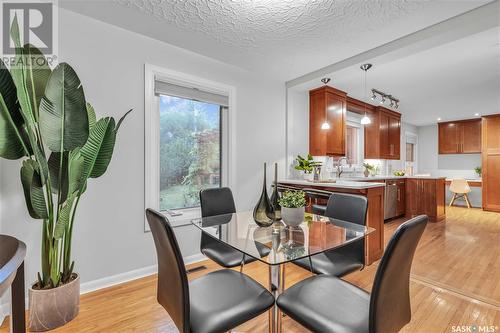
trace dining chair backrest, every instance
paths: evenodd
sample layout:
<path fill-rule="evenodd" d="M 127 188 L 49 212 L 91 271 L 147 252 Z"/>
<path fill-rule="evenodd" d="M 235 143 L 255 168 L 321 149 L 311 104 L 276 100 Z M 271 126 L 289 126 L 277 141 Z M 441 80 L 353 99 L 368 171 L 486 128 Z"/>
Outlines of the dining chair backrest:
<path fill-rule="evenodd" d="M 201 213 L 203 217 L 213 216 L 227 214 L 235 213 L 236 211 L 234 200 L 232 193 L 230 188 L 224 187 L 218 188 L 213 188 L 201 190 L 199 194 L 200 198 Z"/>
<path fill-rule="evenodd" d="M 181 333 L 187 333 L 190 329 L 189 319 L 190 315 L 189 290 L 186 270 L 179 246 L 172 228 L 165 216 L 151 209 L 147 209 L 146 214 L 156 248 L 158 265 L 158 275 L 157 298 L 158 302 L 164 307 Z"/>
<path fill-rule="evenodd" d="M 336 193 L 332 193 L 328 201 L 325 216 L 361 225 L 366 225 L 366 220 L 368 201 L 366 197 L 359 195 Z"/>
<path fill-rule="evenodd" d="M 328 201 L 325 213 L 325 216 L 365 226 L 366 224 L 366 219 L 368 203 L 366 197 L 358 195 L 338 193 L 332 193 Z M 337 254 L 341 254 L 364 264 L 365 262 L 365 239 L 360 239 L 334 250 Z"/>
<path fill-rule="evenodd" d="M 414 218 L 400 225 L 390 240 L 386 248 L 377 270 L 370 299 L 369 328 L 369 333 L 388 333 L 397 332 L 411 320 L 411 313 L 409 287 L 409 280 L 411 267 L 414 254 L 419 241 L 428 221 L 428 216 L 422 215 Z"/>
<path fill-rule="evenodd" d="M 453 179 L 450 184 L 450 191 L 454 192 L 455 193 L 462 194 L 469 193 L 471 190 L 467 180 L 463 179 Z"/>

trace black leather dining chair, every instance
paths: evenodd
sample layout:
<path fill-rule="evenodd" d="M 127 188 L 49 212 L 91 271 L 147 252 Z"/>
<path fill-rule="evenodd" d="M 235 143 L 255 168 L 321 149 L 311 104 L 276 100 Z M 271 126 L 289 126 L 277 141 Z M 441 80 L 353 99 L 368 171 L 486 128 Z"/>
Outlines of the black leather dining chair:
<path fill-rule="evenodd" d="M 157 300 L 166 310 L 181 333 L 216 333 L 228 331 L 237 326 L 261 314 L 275 304 L 273 295 L 251 278 L 237 271 L 225 269 L 209 273 L 188 283 L 185 265 L 177 241 L 172 228 L 166 217 L 151 209 L 147 209 L 146 214 L 155 244 L 158 262 L 158 275 Z"/>
<path fill-rule="evenodd" d="M 360 239 L 340 248 L 324 252 L 310 257 L 297 260 L 293 262 L 303 268 L 307 269 L 316 274 L 326 274 L 341 277 L 354 271 L 360 270 L 364 267 L 365 257 L 365 239 Z M 332 193 L 328 201 L 324 216 L 333 218 L 361 225 L 366 225 L 366 219 L 368 203 L 367 198 L 363 196 L 350 194 Z"/>
<path fill-rule="evenodd" d="M 351 284 L 336 277 L 327 275 L 319 275 L 311 277 L 296 284 L 284 292 L 277 300 L 277 304 L 283 312 L 313 332 L 360 333 L 392 333 L 397 332 L 411 320 L 411 308 L 409 290 L 409 278 L 413 257 L 417 246 L 428 220 L 427 216 L 418 216 L 400 225 L 390 240 L 376 272 L 371 294 Z"/>
<path fill-rule="evenodd" d="M 252 262 L 258 259 L 248 256 L 246 256 L 241 252 L 225 244 L 213 237 L 203 232 L 202 231 L 201 238 L 200 251 L 206 256 L 221 266 L 228 268 L 237 267 L 235 266 L 241 265 Z M 201 211 L 202 217 L 207 217 L 235 213 L 236 211 L 234 200 L 231 190 L 225 187 L 200 190 L 199 194 L 200 198 Z"/>

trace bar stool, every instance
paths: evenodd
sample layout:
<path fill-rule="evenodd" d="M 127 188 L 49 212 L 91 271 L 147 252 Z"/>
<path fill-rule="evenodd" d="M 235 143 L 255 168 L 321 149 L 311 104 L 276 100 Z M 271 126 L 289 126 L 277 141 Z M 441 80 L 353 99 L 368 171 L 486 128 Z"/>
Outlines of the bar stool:
<path fill-rule="evenodd" d="M 471 192 L 470 186 L 468 184 L 467 180 L 463 179 L 453 179 L 451 182 L 450 187 L 450 191 L 453 192 L 453 196 L 449 206 L 453 205 L 456 199 L 462 198 L 464 199 L 466 203 L 468 208 L 471 208 L 470 202 L 467 194 Z"/>

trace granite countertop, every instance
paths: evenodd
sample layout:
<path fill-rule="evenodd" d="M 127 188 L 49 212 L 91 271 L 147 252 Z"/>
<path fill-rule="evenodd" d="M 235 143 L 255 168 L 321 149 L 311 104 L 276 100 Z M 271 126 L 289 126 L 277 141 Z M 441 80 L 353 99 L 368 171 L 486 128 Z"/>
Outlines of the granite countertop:
<path fill-rule="evenodd" d="M 284 180 L 278 181 L 278 183 L 296 185 L 300 185 L 317 186 L 337 188 L 356 189 L 363 189 L 380 187 L 384 187 L 386 183 L 367 182 L 347 180 L 342 179 L 335 182 L 316 182 L 304 180 Z"/>

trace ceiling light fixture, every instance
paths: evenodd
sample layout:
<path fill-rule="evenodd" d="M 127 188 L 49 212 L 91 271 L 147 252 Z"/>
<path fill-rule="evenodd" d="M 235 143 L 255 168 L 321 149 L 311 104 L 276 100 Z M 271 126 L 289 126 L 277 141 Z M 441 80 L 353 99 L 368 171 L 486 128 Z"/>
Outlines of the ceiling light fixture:
<path fill-rule="evenodd" d="M 327 110 L 327 108 L 325 108 L 325 119 L 321 126 L 321 129 L 324 130 L 328 130 L 330 129 L 330 125 L 328 121 Z M 327 85 L 330 81 L 332 79 L 328 78 L 322 78 L 321 81 L 324 85 Z"/>
<path fill-rule="evenodd" d="M 364 89 L 363 87 L 364 97 L 365 101 L 366 101 L 367 95 L 366 97 L 367 91 L 366 86 L 367 76 L 367 72 L 372 66 L 373 65 L 368 63 L 360 66 L 360 67 L 364 72 Z M 365 112 L 363 118 L 362 116 L 361 123 L 362 125 L 366 125 L 371 123 L 371 119 L 367 116 L 366 103 L 367 102 L 365 102 L 364 109 L 365 107 Z M 375 97 L 376 97 L 375 94 L 371 93 L 373 94 L 372 99 Z"/>
<path fill-rule="evenodd" d="M 388 106 L 398 109 L 400 100 L 392 95 L 388 94 L 376 89 L 371 89 L 372 93 L 372 95 L 371 99 L 375 101 L 377 99 L 377 95 L 379 95 L 381 99 L 380 102 L 381 105 L 384 105 L 386 100 L 390 100 L 390 105 Z"/>

